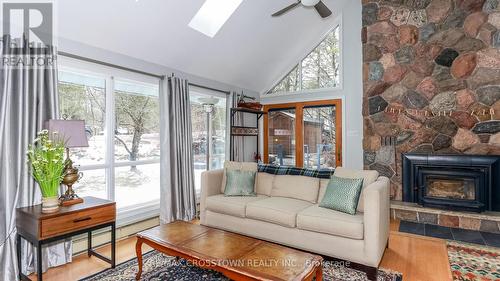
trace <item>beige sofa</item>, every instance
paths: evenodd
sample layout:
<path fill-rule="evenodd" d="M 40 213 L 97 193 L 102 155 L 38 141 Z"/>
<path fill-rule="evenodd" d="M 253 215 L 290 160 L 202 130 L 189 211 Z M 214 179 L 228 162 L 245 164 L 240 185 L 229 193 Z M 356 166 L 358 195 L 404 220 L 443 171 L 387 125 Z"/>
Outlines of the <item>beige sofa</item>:
<path fill-rule="evenodd" d="M 379 176 L 378 171 L 359 171 L 337 168 L 335 172 L 336 177 L 364 178 L 363 188 L 355 216 L 317 206 L 323 197 L 329 180 L 303 176 L 281 175 L 274 175 L 266 173 L 257 173 L 256 188 L 257 197 L 224 197 L 222 190 L 223 170 L 204 171 L 201 181 L 202 185 L 200 213 L 201 224 L 242 234 L 308 251 L 373 267 L 378 267 L 388 241 L 389 225 L 389 178 Z"/>

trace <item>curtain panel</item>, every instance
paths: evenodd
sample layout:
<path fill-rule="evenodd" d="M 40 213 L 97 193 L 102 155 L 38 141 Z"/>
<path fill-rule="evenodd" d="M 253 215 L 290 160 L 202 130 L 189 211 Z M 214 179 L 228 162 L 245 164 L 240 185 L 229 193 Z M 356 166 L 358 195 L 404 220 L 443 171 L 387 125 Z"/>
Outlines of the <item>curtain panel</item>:
<path fill-rule="evenodd" d="M 16 208 L 41 203 L 41 192 L 33 179 L 28 168 L 26 152 L 29 144 L 34 140 L 38 131 L 42 130 L 44 121 L 48 119 L 58 118 L 58 110 L 56 50 L 52 47 L 44 48 L 11 48 L 16 42 L 18 47 L 21 41 L 11 42 L 10 36 L 4 36 L 0 45 L 1 49 L 0 70 L 0 215 L 2 219 L 0 223 L 0 280 L 16 280 L 18 272 L 15 240 L 16 234 Z M 42 267 L 45 272 L 48 267 L 57 266 L 71 261 L 72 249 L 70 240 L 43 247 L 42 251 L 43 263 Z M 24 273 L 28 274 L 36 270 L 34 258 L 37 249 L 23 239 L 22 248 L 22 269 Z M 3 62 L 10 58 L 20 58 L 26 61 L 36 58 L 53 59 L 52 64 L 37 65 L 33 66 L 8 64 Z"/>
<path fill-rule="evenodd" d="M 193 220 L 196 216 L 195 190 L 194 179 L 194 164 L 192 148 L 191 109 L 189 94 L 189 84 L 187 80 L 176 77 L 170 77 L 165 79 L 161 85 L 160 109 L 161 113 L 161 142 L 162 146 L 161 167 L 161 185 L 160 218 L 163 223 L 167 223 L 177 220 Z"/>

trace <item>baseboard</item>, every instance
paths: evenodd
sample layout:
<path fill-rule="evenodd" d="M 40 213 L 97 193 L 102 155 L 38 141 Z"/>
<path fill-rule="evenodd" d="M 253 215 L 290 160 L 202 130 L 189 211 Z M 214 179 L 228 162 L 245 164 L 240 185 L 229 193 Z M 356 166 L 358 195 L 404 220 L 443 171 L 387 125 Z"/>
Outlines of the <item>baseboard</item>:
<path fill-rule="evenodd" d="M 116 237 L 117 241 L 123 239 L 125 239 L 136 234 L 137 232 L 154 227 L 160 224 L 159 217 L 154 217 L 149 219 L 122 226 L 116 229 Z M 92 239 L 92 243 L 94 248 L 104 245 L 110 242 L 111 236 L 111 230 L 103 230 L 101 231 L 97 231 L 93 234 Z M 77 255 L 87 251 L 87 234 L 74 237 L 73 240 L 73 255 Z"/>

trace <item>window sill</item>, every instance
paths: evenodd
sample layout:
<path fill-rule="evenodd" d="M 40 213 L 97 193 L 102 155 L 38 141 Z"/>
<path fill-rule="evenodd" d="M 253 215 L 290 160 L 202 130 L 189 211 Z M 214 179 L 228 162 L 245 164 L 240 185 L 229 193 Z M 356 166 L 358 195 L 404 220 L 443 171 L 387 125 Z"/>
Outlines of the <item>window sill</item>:
<path fill-rule="evenodd" d="M 146 203 L 142 204 L 138 206 L 127 207 L 117 211 L 117 222 L 116 220 L 117 227 L 120 227 L 132 224 L 141 221 L 145 220 L 150 218 L 159 216 L 160 212 L 160 200 L 156 200 Z"/>

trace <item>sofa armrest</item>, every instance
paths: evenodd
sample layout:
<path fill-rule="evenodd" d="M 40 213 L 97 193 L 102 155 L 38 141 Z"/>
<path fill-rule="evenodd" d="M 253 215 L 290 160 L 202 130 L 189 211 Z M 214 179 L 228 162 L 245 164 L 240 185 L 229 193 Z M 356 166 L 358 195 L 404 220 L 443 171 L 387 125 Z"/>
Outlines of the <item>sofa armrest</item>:
<path fill-rule="evenodd" d="M 365 255 L 370 262 L 370 266 L 377 267 L 382 257 L 388 241 L 390 226 L 390 182 L 388 178 L 381 176 L 373 183 L 366 187 L 364 194 L 364 228 L 365 250 Z"/>
<path fill-rule="evenodd" d="M 200 209 L 200 213 L 201 223 L 204 223 L 204 217 L 206 206 L 206 198 L 214 195 L 221 194 L 221 188 L 223 177 L 223 169 L 204 171 L 201 175 L 201 188 Z"/>

